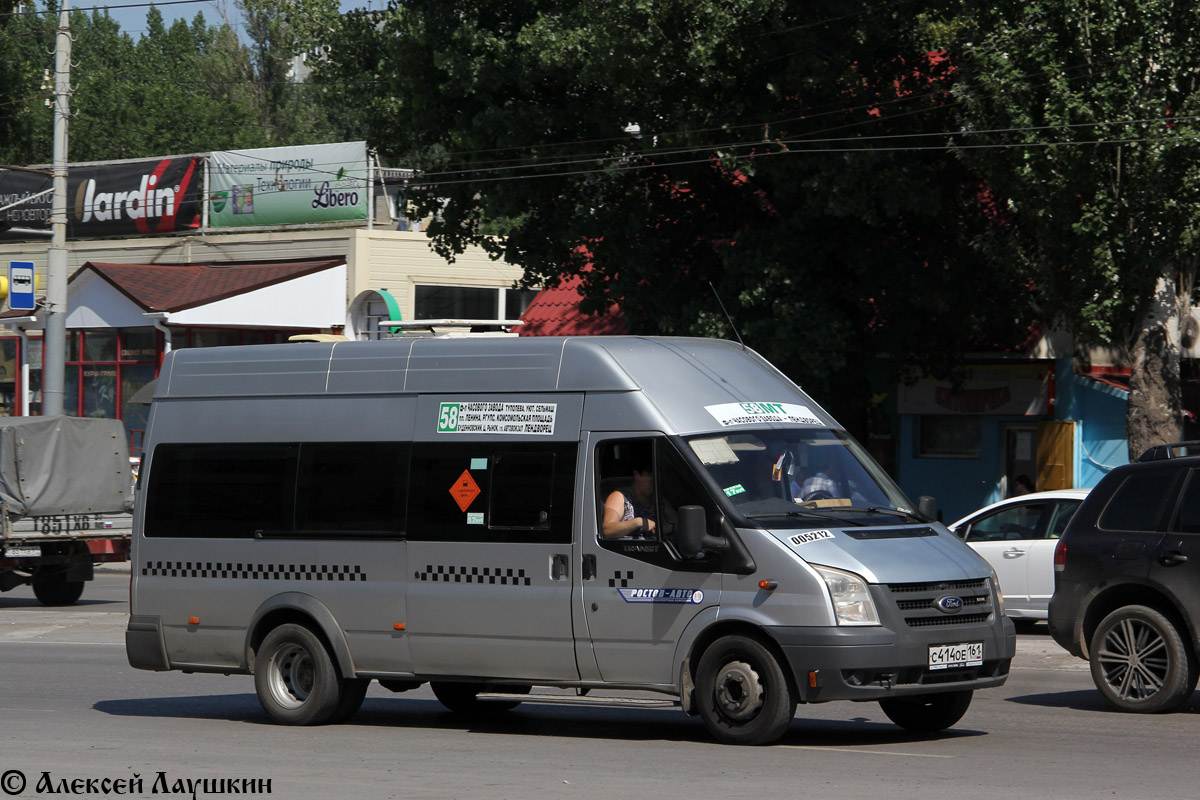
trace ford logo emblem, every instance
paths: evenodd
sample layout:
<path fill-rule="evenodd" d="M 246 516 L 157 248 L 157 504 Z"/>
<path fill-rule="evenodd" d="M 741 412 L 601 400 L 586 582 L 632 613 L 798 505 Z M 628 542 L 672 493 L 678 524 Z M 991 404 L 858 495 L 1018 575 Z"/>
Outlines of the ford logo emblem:
<path fill-rule="evenodd" d="M 952 595 L 947 595 L 937 599 L 935 604 L 938 609 L 945 613 L 950 614 L 957 613 L 962 610 L 964 603 L 960 597 Z"/>

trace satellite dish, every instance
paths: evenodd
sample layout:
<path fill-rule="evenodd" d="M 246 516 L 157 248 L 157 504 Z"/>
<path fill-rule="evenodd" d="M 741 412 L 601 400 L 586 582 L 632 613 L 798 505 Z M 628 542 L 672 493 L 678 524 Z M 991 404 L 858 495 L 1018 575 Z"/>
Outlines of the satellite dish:
<path fill-rule="evenodd" d="M 1183 323 L 1181 327 L 1181 344 L 1184 349 L 1191 349 L 1195 347 L 1200 339 L 1200 323 L 1195 316 L 1189 315 Z"/>

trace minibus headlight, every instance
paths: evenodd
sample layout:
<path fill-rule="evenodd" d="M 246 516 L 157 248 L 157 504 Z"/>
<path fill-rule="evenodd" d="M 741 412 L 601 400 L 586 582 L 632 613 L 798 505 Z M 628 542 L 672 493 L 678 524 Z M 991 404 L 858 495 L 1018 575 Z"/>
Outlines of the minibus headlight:
<path fill-rule="evenodd" d="M 832 601 L 838 625 L 879 625 L 879 618 L 875 605 L 871 597 L 868 584 L 862 577 L 856 574 L 823 566 L 812 565 L 824 580 Z"/>

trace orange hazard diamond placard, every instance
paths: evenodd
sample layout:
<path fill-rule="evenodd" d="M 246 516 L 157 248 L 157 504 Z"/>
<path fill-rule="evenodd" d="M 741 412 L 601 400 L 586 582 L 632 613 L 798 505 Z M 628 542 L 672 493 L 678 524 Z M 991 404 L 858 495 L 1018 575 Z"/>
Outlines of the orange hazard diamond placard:
<path fill-rule="evenodd" d="M 470 474 L 468 470 L 464 470 L 449 491 L 459 506 L 461 511 L 466 512 L 468 508 L 481 492 L 479 487 Z"/>

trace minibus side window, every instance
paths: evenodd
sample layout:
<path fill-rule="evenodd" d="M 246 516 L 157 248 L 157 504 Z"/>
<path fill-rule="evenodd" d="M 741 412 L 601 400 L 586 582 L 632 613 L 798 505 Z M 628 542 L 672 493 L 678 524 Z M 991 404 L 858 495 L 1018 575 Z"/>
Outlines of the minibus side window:
<path fill-rule="evenodd" d="M 721 515 L 709 493 L 705 490 L 692 469 L 668 441 L 662 439 L 658 444 L 658 452 L 656 460 L 661 502 L 674 507 L 662 512 L 663 519 L 662 536 L 673 548 L 677 515 L 673 509 L 686 505 L 698 505 L 705 509 L 709 536 L 720 536 Z"/>
<path fill-rule="evenodd" d="M 396 442 L 335 442 L 301 444 L 296 497 L 296 528 L 297 532 L 332 533 L 398 534 L 403 531 L 408 479 L 408 444 Z"/>
<path fill-rule="evenodd" d="M 679 506 L 699 505 L 705 508 L 710 533 L 715 534 L 721 517 L 719 511 L 689 465 L 665 438 L 605 441 L 597 448 L 597 461 L 600 540 L 620 549 L 621 542 L 653 541 L 665 544 L 665 557 L 679 558 L 674 542 Z M 629 527 L 638 520 L 649 520 L 638 527 Z"/>
<path fill-rule="evenodd" d="M 162 444 L 154 449 L 146 501 L 145 536 L 153 537 L 252 538 L 258 530 L 291 530 L 298 446 L 294 444 Z"/>
<path fill-rule="evenodd" d="M 489 526 L 494 529 L 527 529 L 548 530 L 553 504 L 555 465 L 554 453 L 501 453 L 494 454 L 489 495 Z"/>
<path fill-rule="evenodd" d="M 407 538 L 411 541 L 558 543 L 571 542 L 576 444 L 557 443 L 415 443 L 413 444 Z"/>

